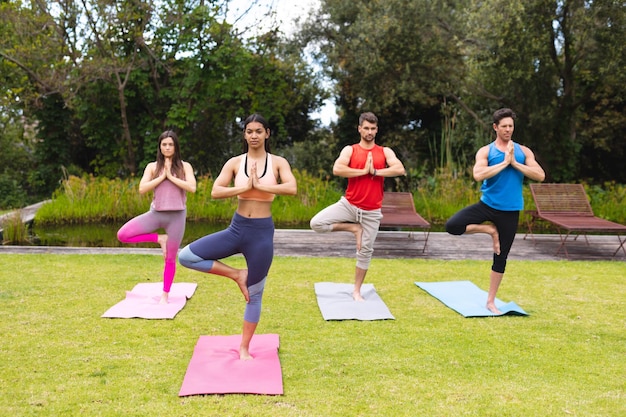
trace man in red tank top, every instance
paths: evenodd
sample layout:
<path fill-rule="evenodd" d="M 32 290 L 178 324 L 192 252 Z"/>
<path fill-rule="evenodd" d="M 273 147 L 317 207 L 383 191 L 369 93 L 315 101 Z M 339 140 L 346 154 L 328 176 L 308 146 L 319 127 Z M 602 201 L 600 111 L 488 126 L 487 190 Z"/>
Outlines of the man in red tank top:
<path fill-rule="evenodd" d="M 406 174 L 404 166 L 392 149 L 374 144 L 378 128 L 378 119 L 372 112 L 366 112 L 360 115 L 358 129 L 360 136 L 360 142 L 343 148 L 333 167 L 334 174 L 348 179 L 348 185 L 344 196 L 336 203 L 322 210 L 311 219 L 310 226 L 316 232 L 348 231 L 354 234 L 356 239 L 357 257 L 353 298 L 357 301 L 364 301 L 360 291 L 372 257 L 374 243 L 382 216 L 381 211 L 384 189 L 384 177 L 394 177 Z"/>

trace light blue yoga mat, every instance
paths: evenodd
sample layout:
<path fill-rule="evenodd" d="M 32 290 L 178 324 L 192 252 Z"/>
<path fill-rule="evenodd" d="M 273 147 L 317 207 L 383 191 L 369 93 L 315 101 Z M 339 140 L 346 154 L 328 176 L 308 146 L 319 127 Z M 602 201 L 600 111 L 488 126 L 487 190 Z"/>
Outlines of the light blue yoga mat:
<path fill-rule="evenodd" d="M 395 319 L 385 304 L 375 291 L 373 284 L 363 284 L 361 288 L 361 294 L 366 301 L 358 302 L 353 299 L 352 295 L 354 284 L 322 282 L 314 284 L 317 301 L 324 320 L 364 320 L 362 321 L 374 320 Z"/>
<path fill-rule="evenodd" d="M 488 293 L 478 287 L 470 281 L 445 281 L 443 282 L 414 282 L 417 286 L 439 300 L 448 307 L 459 313 L 465 317 L 480 317 L 510 315 L 520 315 L 527 316 L 528 314 L 514 302 L 505 303 L 497 298 L 495 301 L 496 306 L 503 314 L 495 314 L 486 308 L 486 302 Z"/>

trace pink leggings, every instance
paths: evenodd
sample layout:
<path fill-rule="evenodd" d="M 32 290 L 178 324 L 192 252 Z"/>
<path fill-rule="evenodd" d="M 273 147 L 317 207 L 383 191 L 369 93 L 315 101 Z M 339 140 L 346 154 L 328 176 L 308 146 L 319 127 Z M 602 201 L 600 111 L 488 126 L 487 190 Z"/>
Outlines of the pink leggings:
<path fill-rule="evenodd" d="M 176 259 L 181 242 L 184 235 L 186 218 L 186 210 L 172 211 L 156 211 L 151 208 L 149 212 L 140 215 L 130 220 L 119 229 L 117 235 L 119 242 L 128 243 L 158 242 L 158 235 L 155 231 L 158 229 L 164 229 L 168 237 L 166 248 L 165 262 L 163 274 L 163 291 L 169 293 L 174 277 L 176 270 Z"/>

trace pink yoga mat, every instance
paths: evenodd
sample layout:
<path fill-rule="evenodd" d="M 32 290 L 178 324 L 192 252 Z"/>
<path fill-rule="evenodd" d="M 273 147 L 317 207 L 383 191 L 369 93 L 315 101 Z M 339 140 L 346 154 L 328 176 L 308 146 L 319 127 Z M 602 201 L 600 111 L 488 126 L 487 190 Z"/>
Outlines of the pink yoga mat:
<path fill-rule="evenodd" d="M 278 334 L 258 334 L 253 336 L 250 346 L 250 353 L 254 359 L 245 361 L 239 360 L 239 347 L 241 339 L 241 335 L 221 336 L 200 336 L 187 369 L 180 391 L 179 396 L 238 393 L 250 394 L 283 395 L 282 372 L 278 355 L 279 339 Z"/>
<path fill-rule="evenodd" d="M 159 303 L 162 292 L 162 283 L 139 283 L 132 290 L 126 292 L 126 298 L 115 305 L 105 312 L 101 317 L 106 318 L 133 318 L 156 319 L 173 319 L 180 310 L 185 306 L 187 299 L 191 298 L 197 287 L 197 283 L 174 283 L 171 287 L 168 300 L 168 304 L 163 305 Z"/>

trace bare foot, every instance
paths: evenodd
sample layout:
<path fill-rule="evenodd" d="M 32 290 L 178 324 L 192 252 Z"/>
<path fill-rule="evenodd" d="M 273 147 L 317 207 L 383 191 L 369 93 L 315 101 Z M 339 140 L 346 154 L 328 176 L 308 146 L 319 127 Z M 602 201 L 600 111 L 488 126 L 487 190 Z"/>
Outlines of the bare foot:
<path fill-rule="evenodd" d="M 250 354 L 247 348 L 241 347 L 240 348 L 239 354 L 240 356 L 240 360 L 252 360 L 253 358 Z"/>
<path fill-rule="evenodd" d="M 497 230 L 494 226 L 493 231 L 491 234 L 493 241 L 493 249 L 495 254 L 499 255 L 500 253 L 500 248 L 499 235 Z"/>
<path fill-rule="evenodd" d="M 361 225 L 359 224 L 355 225 L 357 226 L 356 229 L 354 233 L 356 241 L 356 247 L 357 251 L 360 251 L 362 243 L 362 238 L 363 230 Z"/>
<path fill-rule="evenodd" d="M 353 294 L 353 299 L 358 302 L 362 302 L 366 300 L 362 297 L 362 296 L 359 291 L 354 291 Z"/>
<path fill-rule="evenodd" d="M 158 242 L 161 247 L 163 256 L 165 258 L 167 253 L 167 249 L 166 246 L 168 238 L 168 235 L 164 234 L 160 234 L 159 236 L 158 234 Z"/>
<path fill-rule="evenodd" d="M 159 304 L 164 305 L 164 304 L 168 304 L 168 299 L 169 293 L 165 292 L 163 292 L 160 300 Z"/>
<path fill-rule="evenodd" d="M 362 238 L 363 230 L 361 224 L 357 223 L 345 223 L 345 228 L 341 229 L 342 230 L 349 231 L 354 234 L 356 242 L 356 248 L 358 252 L 361 248 L 362 242 Z"/>
<path fill-rule="evenodd" d="M 502 314 L 502 312 L 494 305 L 496 304 L 492 302 L 488 302 L 486 306 L 486 308 L 490 311 L 495 314 Z"/>
<path fill-rule="evenodd" d="M 356 247 L 357 251 L 360 251 L 362 244 L 362 239 L 363 229 L 360 223 L 353 223 L 348 222 L 344 223 L 336 223 L 332 225 L 332 231 L 345 231 L 353 233 L 355 237 L 356 243 Z"/>
<path fill-rule="evenodd" d="M 246 269 L 242 269 L 240 270 L 239 271 L 239 275 L 235 280 L 234 278 L 235 281 L 238 285 L 247 303 L 248 301 L 249 303 L 249 294 L 247 286 L 247 282 L 248 270 Z"/>

